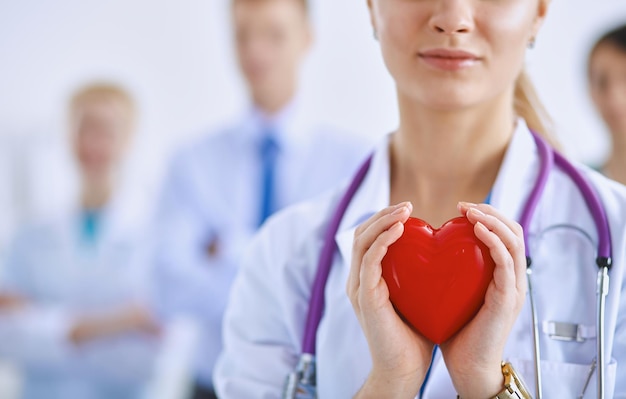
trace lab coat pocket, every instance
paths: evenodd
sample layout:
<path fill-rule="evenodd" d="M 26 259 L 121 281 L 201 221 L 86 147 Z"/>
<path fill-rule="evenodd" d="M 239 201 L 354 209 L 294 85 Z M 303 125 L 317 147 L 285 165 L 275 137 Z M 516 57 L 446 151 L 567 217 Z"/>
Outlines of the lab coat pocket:
<path fill-rule="evenodd" d="M 591 373 L 591 377 L 589 383 L 584 393 L 583 399 L 591 399 L 597 397 L 596 370 L 592 371 L 592 364 L 578 364 L 541 360 L 542 388 L 543 397 L 550 398 L 576 399 L 581 397 L 586 381 Z M 529 391 L 534 397 L 535 389 L 535 364 L 533 360 L 509 359 L 516 369 L 523 377 L 525 383 Z M 605 387 L 606 398 L 613 397 L 617 368 L 616 360 L 612 359 L 606 368 Z"/>

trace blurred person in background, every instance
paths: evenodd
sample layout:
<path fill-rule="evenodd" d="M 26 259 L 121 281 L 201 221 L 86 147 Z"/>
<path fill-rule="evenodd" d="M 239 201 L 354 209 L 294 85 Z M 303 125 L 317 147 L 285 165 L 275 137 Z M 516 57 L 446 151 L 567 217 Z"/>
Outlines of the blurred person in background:
<path fill-rule="evenodd" d="M 0 356 L 16 363 L 24 375 L 22 398 L 71 399 L 137 398 L 149 377 L 159 343 L 160 328 L 147 308 L 148 277 L 137 260 L 140 252 L 141 227 L 130 224 L 124 203 L 115 200 L 120 167 L 132 136 L 136 115 L 134 102 L 124 89 L 111 84 L 94 84 L 81 89 L 72 98 L 69 109 L 71 147 L 79 173 L 80 188 L 79 197 L 72 208 L 23 228 L 17 235 L 9 252 L 4 278 L 0 285 Z"/>
<path fill-rule="evenodd" d="M 321 127 L 305 115 L 302 105 L 298 100 L 298 76 L 304 59 L 312 43 L 313 34 L 306 0 L 232 0 L 232 16 L 238 63 L 248 89 L 251 105 L 238 121 L 201 139 L 175 156 L 166 179 L 155 231 L 158 237 L 155 257 L 160 311 L 163 317 L 182 313 L 195 316 L 202 325 L 200 348 L 197 354 L 197 384 L 194 398 L 214 398 L 212 378 L 214 364 L 222 348 L 222 319 L 239 257 L 254 233 L 273 212 L 286 206 L 322 193 L 349 177 L 368 151 L 367 144 L 331 129 Z"/>
<path fill-rule="evenodd" d="M 607 33 L 598 40 L 591 51 L 588 68 L 591 96 L 610 133 L 612 145 L 610 155 L 600 170 L 609 177 L 626 185 L 626 24 Z"/>

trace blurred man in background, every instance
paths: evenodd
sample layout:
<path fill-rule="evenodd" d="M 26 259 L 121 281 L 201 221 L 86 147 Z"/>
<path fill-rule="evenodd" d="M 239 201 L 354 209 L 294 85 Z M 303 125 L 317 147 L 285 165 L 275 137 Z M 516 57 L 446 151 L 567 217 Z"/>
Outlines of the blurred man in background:
<path fill-rule="evenodd" d="M 232 15 L 239 65 L 248 88 L 251 104 L 240 120 L 200 140 L 176 156 L 170 168 L 157 218 L 156 268 L 158 287 L 158 301 L 164 316 L 180 313 L 194 314 L 201 322 L 203 328 L 200 349 L 197 354 L 197 383 L 195 399 L 213 398 L 212 374 L 214 365 L 222 346 L 222 318 L 239 257 L 254 233 L 272 213 L 288 205 L 315 196 L 347 179 L 366 155 L 366 145 L 335 131 L 317 126 L 305 114 L 298 100 L 298 77 L 302 63 L 312 43 L 312 30 L 306 0 L 232 0 Z"/>
<path fill-rule="evenodd" d="M 125 204 L 116 199 L 120 168 L 133 133 L 136 115 L 134 102 L 124 89 L 110 84 L 96 84 L 85 87 L 76 93 L 70 103 L 70 141 L 80 180 L 80 193 L 73 206 L 45 220 L 40 220 L 22 229 L 11 246 L 0 292 L 0 356 L 16 363 L 24 374 L 23 399 L 79 399 L 138 398 L 149 378 L 160 343 L 160 328 L 148 309 L 147 274 L 138 260 L 143 232 L 139 226 L 129 222 Z"/>

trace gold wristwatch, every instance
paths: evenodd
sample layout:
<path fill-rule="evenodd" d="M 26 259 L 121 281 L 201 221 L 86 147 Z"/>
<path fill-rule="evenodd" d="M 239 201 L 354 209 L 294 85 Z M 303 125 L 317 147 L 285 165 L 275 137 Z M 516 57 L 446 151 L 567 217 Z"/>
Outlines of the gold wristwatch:
<path fill-rule="evenodd" d="M 514 369 L 511 363 L 502 363 L 502 370 L 504 377 L 505 389 L 497 395 L 496 395 L 494 399 L 532 399 L 521 378 Z"/>
<path fill-rule="evenodd" d="M 511 363 L 505 363 L 503 362 L 501 367 L 504 378 L 504 383 L 505 389 L 496 395 L 493 399 L 532 399 L 532 396 L 529 394 L 521 377 L 514 369 Z M 457 399 L 461 397 L 457 395 Z"/>

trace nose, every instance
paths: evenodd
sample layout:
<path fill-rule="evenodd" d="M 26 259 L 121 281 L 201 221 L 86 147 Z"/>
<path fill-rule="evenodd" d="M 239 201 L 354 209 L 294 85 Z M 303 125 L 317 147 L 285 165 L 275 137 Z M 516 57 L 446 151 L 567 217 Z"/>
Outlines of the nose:
<path fill-rule="evenodd" d="M 469 0 L 438 0 L 433 10 L 429 23 L 430 28 L 435 32 L 440 34 L 451 35 L 465 34 L 471 32 L 474 28 L 474 24 L 473 11 Z"/>

